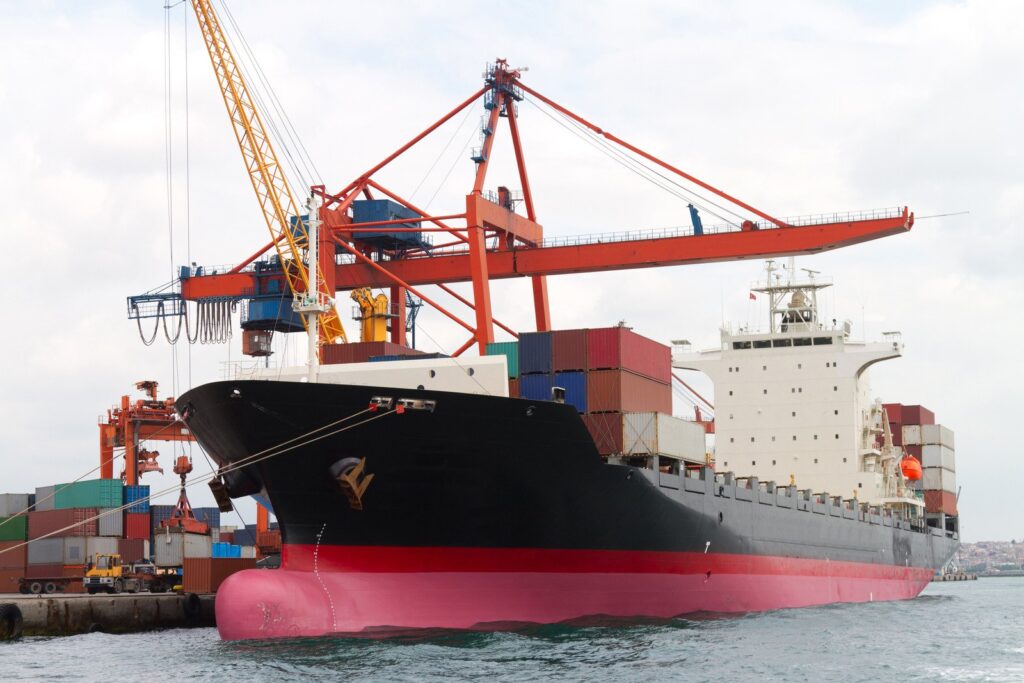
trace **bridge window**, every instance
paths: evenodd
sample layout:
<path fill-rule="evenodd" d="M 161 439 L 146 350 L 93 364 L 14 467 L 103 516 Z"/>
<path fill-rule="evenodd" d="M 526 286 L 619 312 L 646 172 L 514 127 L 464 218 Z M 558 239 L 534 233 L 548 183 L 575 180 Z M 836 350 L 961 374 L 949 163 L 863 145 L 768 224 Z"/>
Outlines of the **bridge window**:
<path fill-rule="evenodd" d="M 755 340 L 753 343 L 753 347 L 758 349 L 763 348 L 768 348 L 772 345 L 770 340 Z"/>
<path fill-rule="evenodd" d="M 772 347 L 788 347 L 792 346 L 792 340 L 787 338 L 788 339 L 778 339 L 772 340 Z"/>
<path fill-rule="evenodd" d="M 797 338 L 793 340 L 793 346 L 808 346 L 812 345 L 812 338 Z"/>
<path fill-rule="evenodd" d="M 747 349 L 751 349 L 752 345 L 750 341 L 743 341 L 739 342 L 733 342 L 733 350 Z"/>
<path fill-rule="evenodd" d="M 812 340 L 814 345 L 830 345 L 834 342 L 832 337 L 816 337 Z"/>

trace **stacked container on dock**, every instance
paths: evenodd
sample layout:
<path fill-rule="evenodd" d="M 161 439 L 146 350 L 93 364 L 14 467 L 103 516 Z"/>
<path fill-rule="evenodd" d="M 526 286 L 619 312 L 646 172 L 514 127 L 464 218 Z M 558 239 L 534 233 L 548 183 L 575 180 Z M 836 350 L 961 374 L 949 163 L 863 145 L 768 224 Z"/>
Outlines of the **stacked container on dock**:
<path fill-rule="evenodd" d="M 890 421 L 894 445 L 900 445 L 906 453 L 916 458 L 922 464 L 922 479 L 914 484 L 914 488 L 923 492 L 926 517 L 930 525 L 941 527 L 945 525 L 943 516 L 957 517 L 957 492 L 955 470 L 954 434 L 952 430 L 935 422 L 935 413 L 920 405 L 885 404 L 884 408 Z M 893 420 L 898 416 L 899 422 Z"/>
<path fill-rule="evenodd" d="M 238 571 L 255 568 L 256 563 L 254 558 L 202 557 L 204 558 L 185 558 L 183 568 L 183 579 L 182 590 L 186 592 L 199 593 L 215 593 L 221 584 L 232 574 Z"/>
<path fill-rule="evenodd" d="M 183 532 L 178 529 L 165 528 L 160 530 L 155 534 L 152 546 L 153 562 L 157 567 L 182 567 L 185 558 L 210 558 L 212 554 L 212 538 L 208 535 Z"/>
<path fill-rule="evenodd" d="M 0 495 L 0 518 L 13 516 L 23 514 L 31 510 L 34 503 L 35 495 L 26 493 L 6 493 Z"/>
<path fill-rule="evenodd" d="M 0 594 L 17 592 L 19 587 L 19 580 L 24 576 L 27 563 L 27 546 L 24 538 L 12 540 L 0 540 Z M 4 532 L 4 526 L 0 526 L 0 533 Z"/>

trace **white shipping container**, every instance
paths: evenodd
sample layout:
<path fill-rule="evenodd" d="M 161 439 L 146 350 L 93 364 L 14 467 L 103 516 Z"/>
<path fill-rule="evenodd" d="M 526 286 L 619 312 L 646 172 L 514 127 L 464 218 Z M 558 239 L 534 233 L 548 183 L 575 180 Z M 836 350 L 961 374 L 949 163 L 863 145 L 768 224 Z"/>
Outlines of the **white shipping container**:
<path fill-rule="evenodd" d="M 55 509 L 55 503 L 54 496 L 53 496 L 56 486 L 36 487 L 36 498 L 35 511 L 47 511 Z"/>
<path fill-rule="evenodd" d="M 33 541 L 28 545 L 27 552 L 27 561 L 29 565 L 52 564 L 63 564 L 64 552 L 64 541 L 67 539 L 59 538 L 47 538 Z"/>
<path fill-rule="evenodd" d="M 6 517 L 24 513 L 29 506 L 30 494 L 6 493 L 8 494 L 0 494 L 0 517 Z"/>
<path fill-rule="evenodd" d="M 166 530 L 156 532 L 153 541 L 154 565 L 161 567 L 178 567 L 184 565 L 184 558 L 207 558 L 212 557 L 212 539 L 209 535 L 186 533 L 170 533 Z"/>
<path fill-rule="evenodd" d="M 255 546 L 241 546 L 240 551 L 240 558 L 256 558 L 256 550 Z"/>
<path fill-rule="evenodd" d="M 116 554 L 118 546 L 116 538 L 96 537 L 66 537 L 41 539 L 31 542 L 28 547 L 28 564 L 45 564 L 81 565 L 93 560 L 96 554 Z"/>
<path fill-rule="evenodd" d="M 943 445 L 924 445 L 922 448 L 922 463 L 923 467 L 931 467 L 944 468 L 955 472 L 955 454 L 953 449 Z"/>
<path fill-rule="evenodd" d="M 902 428 L 902 439 L 904 445 L 921 445 L 922 441 L 921 430 L 922 429 L 920 425 L 904 425 Z"/>
<path fill-rule="evenodd" d="M 921 443 L 925 445 L 940 445 L 948 447 L 950 449 L 954 449 L 954 434 L 952 430 L 942 425 L 923 425 L 921 428 Z"/>
<path fill-rule="evenodd" d="M 114 508 L 103 508 L 98 510 L 99 517 L 98 521 L 98 535 L 108 537 L 124 537 L 124 513 L 118 509 Z"/>
<path fill-rule="evenodd" d="M 702 425 L 665 414 L 650 412 L 632 412 L 623 414 L 623 454 L 628 455 L 660 455 L 703 463 L 705 459 L 705 431 Z"/>
<path fill-rule="evenodd" d="M 941 490 L 957 494 L 955 472 L 941 467 L 925 467 L 923 470 L 923 484 L 925 490 Z"/>

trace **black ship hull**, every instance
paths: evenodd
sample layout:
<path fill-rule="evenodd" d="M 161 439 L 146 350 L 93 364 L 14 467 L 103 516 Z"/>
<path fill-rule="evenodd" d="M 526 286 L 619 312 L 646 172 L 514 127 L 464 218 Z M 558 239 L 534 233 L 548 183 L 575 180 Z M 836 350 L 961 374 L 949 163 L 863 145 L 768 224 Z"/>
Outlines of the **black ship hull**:
<path fill-rule="evenodd" d="M 284 548 L 281 571 L 243 571 L 226 582 L 217 598 L 218 625 L 224 638 L 257 638 L 419 627 L 477 628 L 516 622 L 551 622 L 597 615 L 668 617 L 695 611 L 747 611 L 838 602 L 913 598 L 959 547 L 954 534 L 912 527 L 907 521 L 805 496 L 802 492 L 703 470 L 675 475 L 603 462 L 575 409 L 563 404 L 444 392 L 288 382 L 238 381 L 207 384 L 183 395 L 177 403 L 194 435 L 223 469 L 231 496 L 266 495 L 280 523 Z"/>

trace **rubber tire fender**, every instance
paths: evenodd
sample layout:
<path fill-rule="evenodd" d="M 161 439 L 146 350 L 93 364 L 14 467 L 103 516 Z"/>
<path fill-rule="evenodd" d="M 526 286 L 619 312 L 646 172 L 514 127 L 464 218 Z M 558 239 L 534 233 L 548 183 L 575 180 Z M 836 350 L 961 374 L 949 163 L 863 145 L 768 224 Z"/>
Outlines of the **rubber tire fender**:
<path fill-rule="evenodd" d="M 17 639 L 21 636 L 23 627 L 23 616 L 19 607 L 14 604 L 6 603 L 8 604 L 0 604 L 0 641 Z"/>
<path fill-rule="evenodd" d="M 183 609 L 185 616 L 188 620 L 193 620 L 199 617 L 202 609 L 201 601 L 198 595 L 194 593 L 188 593 L 184 596 Z"/>

